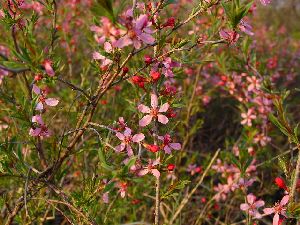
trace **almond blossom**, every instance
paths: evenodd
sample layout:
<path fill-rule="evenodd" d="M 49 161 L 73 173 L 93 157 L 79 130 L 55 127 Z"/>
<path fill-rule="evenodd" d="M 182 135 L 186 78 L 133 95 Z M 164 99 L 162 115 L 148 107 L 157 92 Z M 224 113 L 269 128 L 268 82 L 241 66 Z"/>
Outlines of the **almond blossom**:
<path fill-rule="evenodd" d="M 132 156 L 133 155 L 133 151 L 131 145 L 133 142 L 138 143 L 142 141 L 145 137 L 143 133 L 136 134 L 132 136 L 132 131 L 130 128 L 126 127 L 124 133 L 117 132 L 116 135 L 118 138 L 122 143 L 119 145 L 115 147 L 116 152 L 120 152 L 124 150 L 126 147 L 126 149 L 128 156 Z"/>
<path fill-rule="evenodd" d="M 35 94 L 39 95 L 38 103 L 37 104 L 35 109 L 40 111 L 44 109 L 45 105 L 45 104 L 49 106 L 56 106 L 59 102 L 60 101 L 54 98 L 46 98 L 46 96 L 45 92 L 40 89 L 39 87 L 34 84 L 33 85 L 32 89 Z"/>
<path fill-rule="evenodd" d="M 251 108 L 249 109 L 248 109 L 247 113 L 242 113 L 241 116 L 243 119 L 241 122 L 242 125 L 252 126 L 252 120 L 256 119 L 256 115 L 254 114 L 254 110 L 255 109 Z"/>
<path fill-rule="evenodd" d="M 220 31 L 219 34 L 221 38 L 225 40 L 230 44 L 235 44 L 239 38 L 239 34 L 235 31 L 224 29 Z"/>
<path fill-rule="evenodd" d="M 166 124 L 169 122 L 168 118 L 164 115 L 160 113 L 168 112 L 167 111 L 169 108 L 169 104 L 167 103 L 165 103 L 159 107 L 158 106 L 158 99 L 156 95 L 155 94 L 151 94 L 151 108 L 142 104 L 141 103 L 138 107 L 138 110 L 143 113 L 149 115 L 144 116 L 139 122 L 139 125 L 142 127 L 149 125 L 153 118 L 157 119 L 159 123 Z"/>
<path fill-rule="evenodd" d="M 277 225 L 279 224 L 280 216 L 281 215 L 285 217 L 286 217 L 286 206 L 289 200 L 289 195 L 285 195 L 280 202 L 276 203 L 272 208 L 265 208 L 264 211 L 265 215 L 274 214 L 273 221 L 273 225 Z"/>
<path fill-rule="evenodd" d="M 180 63 L 173 60 L 169 57 L 165 57 L 162 61 L 159 61 L 154 64 L 153 64 L 152 68 L 152 72 L 156 72 L 160 67 L 162 69 L 162 73 L 164 74 L 166 78 L 170 78 L 174 77 L 173 68 L 180 67 L 181 65 Z"/>
<path fill-rule="evenodd" d="M 56 74 L 55 73 L 52 67 L 52 61 L 48 59 L 46 59 L 45 61 L 44 59 L 43 65 L 46 72 L 50 77 L 52 77 Z"/>
<path fill-rule="evenodd" d="M 144 14 L 139 16 L 135 21 L 133 18 L 133 14 L 132 10 L 128 10 L 125 15 L 125 21 L 123 22 L 125 26 L 126 26 L 128 30 L 126 34 L 115 42 L 114 45 L 115 47 L 122 48 L 126 46 L 131 45 L 133 44 L 136 49 L 139 49 L 142 45 L 142 43 L 148 44 L 152 45 L 155 41 L 151 34 L 153 33 L 152 29 L 149 27 L 153 24 L 148 20 L 148 15 Z"/>
<path fill-rule="evenodd" d="M 258 208 L 264 206 L 265 202 L 262 200 L 256 200 L 256 196 L 254 196 L 251 192 L 249 195 L 248 193 L 246 200 L 247 198 L 247 203 L 244 203 L 240 205 L 240 209 L 249 213 L 249 215 L 253 216 L 253 217 L 258 219 L 262 217 L 263 216 L 259 213 Z"/>
<path fill-rule="evenodd" d="M 29 134 L 30 135 L 35 137 L 38 136 L 43 137 L 47 137 L 51 136 L 51 134 L 46 126 L 43 121 L 41 115 L 36 115 L 32 117 L 32 122 L 36 124 L 36 126 L 35 127 L 30 129 Z"/>
<path fill-rule="evenodd" d="M 160 173 L 158 169 L 156 169 L 156 166 L 159 165 L 160 161 L 159 157 L 158 159 L 154 160 L 149 159 L 148 165 L 139 171 L 138 174 L 139 176 L 143 176 L 149 173 L 153 174 L 156 178 L 159 178 L 160 177 Z"/>
<path fill-rule="evenodd" d="M 172 140 L 170 135 L 168 134 L 163 135 L 165 136 L 158 136 L 158 139 L 162 141 L 163 141 L 162 148 L 164 149 L 165 153 L 170 154 L 171 154 L 171 150 L 173 149 L 174 150 L 180 150 L 181 148 L 181 144 L 179 143 L 173 143 L 171 142 Z"/>

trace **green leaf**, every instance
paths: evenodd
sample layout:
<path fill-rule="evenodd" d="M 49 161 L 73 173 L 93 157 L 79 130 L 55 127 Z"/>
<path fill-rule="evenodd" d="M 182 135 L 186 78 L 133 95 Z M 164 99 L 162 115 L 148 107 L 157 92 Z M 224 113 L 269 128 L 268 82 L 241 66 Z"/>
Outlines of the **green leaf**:
<path fill-rule="evenodd" d="M 19 62 L 7 61 L 1 61 L 0 64 L 1 64 L 8 69 L 17 73 L 18 72 L 22 72 L 26 70 L 28 70 L 28 69 L 25 65 L 25 64 Z"/>

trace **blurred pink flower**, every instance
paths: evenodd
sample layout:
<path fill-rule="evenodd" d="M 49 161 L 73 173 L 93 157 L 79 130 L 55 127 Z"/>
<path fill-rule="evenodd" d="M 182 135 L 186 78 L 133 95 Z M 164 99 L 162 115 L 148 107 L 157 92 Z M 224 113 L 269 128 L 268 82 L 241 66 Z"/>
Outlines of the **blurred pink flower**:
<path fill-rule="evenodd" d="M 32 122 L 37 124 L 35 128 L 31 128 L 29 132 L 30 135 L 36 137 L 34 136 L 47 137 L 51 136 L 51 134 L 46 126 L 43 121 L 41 115 L 36 115 L 32 117 Z"/>
<path fill-rule="evenodd" d="M 274 214 L 273 221 L 273 225 L 277 225 L 279 224 L 280 216 L 281 215 L 285 217 L 286 217 L 286 206 L 289 200 L 289 195 L 285 195 L 280 202 L 275 204 L 272 208 L 265 208 L 264 211 L 265 215 Z"/>
<path fill-rule="evenodd" d="M 241 116 L 243 119 L 241 122 L 242 125 L 252 126 L 252 120 L 256 119 L 256 115 L 254 114 L 254 110 L 255 109 L 251 108 L 249 109 L 248 109 L 247 113 L 242 113 Z"/>
<path fill-rule="evenodd" d="M 271 0 L 260 0 L 261 4 L 265 5 L 265 6 L 271 3 Z"/>
<path fill-rule="evenodd" d="M 52 77 L 53 75 L 54 77 L 55 73 L 52 67 L 52 61 L 48 59 L 45 59 L 43 63 L 43 65 L 47 74 Z"/>
<path fill-rule="evenodd" d="M 172 140 L 170 135 L 168 134 L 163 135 L 165 136 L 158 136 L 158 139 L 162 141 L 163 141 L 163 148 L 165 152 L 165 153 L 170 154 L 172 149 L 176 150 L 180 150 L 181 148 L 181 144 L 179 143 L 173 143 L 171 142 Z"/>
<path fill-rule="evenodd" d="M 151 110 L 149 107 L 142 104 L 141 103 L 138 107 L 138 110 L 143 113 L 149 115 L 144 116 L 139 122 L 139 124 L 141 127 L 145 127 L 146 126 L 151 122 L 153 118 L 157 119 L 160 123 L 165 124 L 169 121 L 167 117 L 160 113 L 166 112 L 169 108 L 169 104 L 167 103 L 165 103 L 159 107 L 158 106 L 158 99 L 156 95 L 155 94 L 151 94 Z"/>
<path fill-rule="evenodd" d="M 45 105 L 45 104 L 49 106 L 56 106 L 59 102 L 60 101 L 54 98 L 46 98 L 46 94 L 37 86 L 34 83 L 32 89 L 35 94 L 39 95 L 38 103 L 37 104 L 35 109 L 38 110 L 43 110 Z"/>
<path fill-rule="evenodd" d="M 247 195 L 247 203 L 244 203 L 240 205 L 240 209 L 244 211 L 247 211 L 249 214 L 250 215 L 257 219 L 261 218 L 263 216 L 259 213 L 258 208 L 264 206 L 265 202 L 261 200 L 257 200 L 256 202 L 256 196 L 255 196 L 251 193 Z"/>
<path fill-rule="evenodd" d="M 131 23 L 127 23 L 126 25 L 128 30 L 126 34 L 115 42 L 114 45 L 115 47 L 122 48 L 129 45 L 133 44 L 136 49 L 139 49 L 143 43 L 152 45 L 155 41 L 155 37 L 154 39 L 151 34 L 153 33 L 153 32 L 150 27 L 152 24 L 148 19 L 148 15 L 144 14 L 139 16 L 136 20 L 132 19 Z M 127 20 L 129 20 L 130 21 L 133 16 L 132 10 L 128 10 L 126 13 Z"/>
<path fill-rule="evenodd" d="M 160 177 L 160 172 L 154 167 L 158 165 L 159 165 L 160 161 L 159 157 L 158 159 L 154 160 L 154 161 L 150 159 L 149 158 L 149 162 L 148 165 L 139 171 L 138 174 L 139 176 L 143 176 L 149 173 L 152 173 L 156 178 Z"/>
<path fill-rule="evenodd" d="M 225 40 L 230 44 L 235 44 L 239 38 L 239 34 L 236 31 L 224 29 L 222 30 L 220 30 L 219 34 L 221 38 Z"/>
<path fill-rule="evenodd" d="M 132 156 L 133 155 L 133 151 L 132 150 L 131 145 L 133 142 L 138 143 L 142 141 L 145 137 L 143 133 L 136 134 L 132 136 L 131 132 L 132 132 L 130 128 L 126 127 L 124 133 L 117 132 L 116 135 L 117 136 L 120 141 L 121 139 L 121 144 L 115 147 L 115 149 L 117 152 L 121 152 L 122 151 L 126 148 L 128 156 Z"/>

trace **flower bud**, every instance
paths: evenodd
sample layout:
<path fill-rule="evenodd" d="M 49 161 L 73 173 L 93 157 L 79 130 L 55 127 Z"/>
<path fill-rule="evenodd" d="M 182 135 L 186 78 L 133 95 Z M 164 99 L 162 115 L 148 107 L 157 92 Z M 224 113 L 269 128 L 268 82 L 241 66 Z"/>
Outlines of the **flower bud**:
<path fill-rule="evenodd" d="M 275 183 L 278 187 L 282 189 L 287 190 L 287 187 L 284 180 L 282 178 L 278 177 L 275 178 Z"/>
<path fill-rule="evenodd" d="M 173 164 L 168 164 L 167 168 L 169 172 L 170 171 L 173 171 L 175 169 L 175 165 Z"/>

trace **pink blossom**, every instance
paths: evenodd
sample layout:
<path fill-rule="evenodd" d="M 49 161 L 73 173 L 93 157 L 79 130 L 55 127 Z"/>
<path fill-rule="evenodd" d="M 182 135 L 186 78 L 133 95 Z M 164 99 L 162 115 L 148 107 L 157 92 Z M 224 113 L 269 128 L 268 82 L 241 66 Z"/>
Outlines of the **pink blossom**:
<path fill-rule="evenodd" d="M 255 196 L 251 193 L 247 195 L 247 203 L 244 203 L 240 205 L 240 209 L 249 213 L 249 215 L 253 216 L 253 217 L 258 219 L 262 217 L 263 216 L 259 213 L 258 208 L 264 206 L 265 202 L 261 200 L 256 200 L 256 196 Z"/>
<path fill-rule="evenodd" d="M 117 187 L 119 188 L 119 191 L 118 191 L 123 199 L 126 195 L 127 189 L 128 186 L 126 182 L 118 182 L 116 186 Z"/>
<path fill-rule="evenodd" d="M 36 136 L 45 137 L 49 137 L 51 134 L 46 126 L 43 121 L 41 115 L 36 115 L 32 117 L 32 122 L 36 124 L 36 126 L 35 127 L 30 129 L 29 134 L 30 135 L 35 137 Z"/>
<path fill-rule="evenodd" d="M 55 106 L 60 102 L 57 99 L 53 98 L 46 98 L 46 96 L 45 92 L 42 91 L 39 87 L 34 84 L 33 85 L 32 89 L 35 94 L 39 95 L 39 97 L 38 102 L 36 106 L 36 110 L 43 110 L 45 105 L 45 104 L 49 106 Z"/>
<path fill-rule="evenodd" d="M 101 61 L 101 66 L 105 66 L 110 65 L 113 61 L 104 56 L 100 53 L 95 51 L 94 53 L 93 51 L 93 58 L 94 60 L 98 60 Z"/>
<path fill-rule="evenodd" d="M 115 147 L 115 149 L 117 152 L 121 152 L 122 151 L 126 148 L 128 156 L 132 156 L 133 155 L 133 151 L 131 147 L 131 143 L 133 142 L 138 143 L 142 141 L 145 137 L 143 133 L 136 134 L 132 136 L 131 132 L 132 132 L 130 128 L 126 127 L 124 133 L 117 132 L 116 135 L 117 136 L 120 141 L 121 139 L 121 144 Z"/>
<path fill-rule="evenodd" d="M 248 77 L 246 78 L 249 83 L 248 87 L 248 91 L 255 91 L 259 90 L 261 86 L 260 84 L 260 80 L 255 77 L 256 76 L 250 76 L 252 77 Z"/>
<path fill-rule="evenodd" d="M 187 171 L 188 172 L 190 172 L 191 176 L 195 175 L 196 173 L 200 173 L 202 170 L 202 168 L 196 164 L 190 164 L 189 166 L 188 164 Z"/>
<path fill-rule="evenodd" d="M 156 62 L 157 63 L 153 64 L 152 69 L 153 72 L 158 71 L 159 68 L 162 68 L 162 73 L 166 76 L 164 77 L 170 78 L 174 77 L 173 68 L 180 67 L 181 65 L 180 63 L 173 60 L 169 57 L 165 57 L 162 61 Z"/>
<path fill-rule="evenodd" d="M 252 120 L 256 119 L 256 115 L 254 114 L 254 110 L 255 109 L 251 108 L 249 109 L 248 109 L 247 113 L 242 113 L 241 116 L 243 119 L 241 122 L 242 125 L 252 126 Z"/>
<path fill-rule="evenodd" d="M 171 150 L 173 149 L 174 150 L 180 150 L 181 148 L 181 144 L 179 143 L 173 143 L 171 142 L 172 140 L 170 135 L 168 134 L 163 135 L 165 136 L 158 136 L 158 139 L 162 141 L 163 141 L 163 148 L 165 152 L 165 153 L 170 154 L 171 154 Z"/>
<path fill-rule="evenodd" d="M 233 44 L 236 43 L 239 37 L 239 34 L 235 31 L 223 29 L 223 30 L 220 31 L 219 34 L 222 39 L 226 40 L 229 44 Z"/>
<path fill-rule="evenodd" d="M 249 179 L 249 180 L 242 178 L 240 178 L 237 185 L 238 185 L 238 187 L 242 189 L 246 189 L 250 186 L 255 182 L 255 179 Z"/>
<path fill-rule="evenodd" d="M 285 195 L 280 202 L 275 204 L 272 208 L 265 208 L 264 211 L 265 215 L 274 214 L 273 221 L 273 225 L 277 225 L 279 224 L 280 216 L 281 215 L 285 217 L 286 217 L 286 206 L 289 200 L 289 195 Z"/>
<path fill-rule="evenodd" d="M 240 30 L 247 34 L 251 36 L 255 35 L 254 34 L 252 30 L 252 26 L 243 20 L 241 20 L 239 26 Z"/>
<path fill-rule="evenodd" d="M 126 26 L 128 30 L 126 34 L 115 42 L 114 45 L 115 47 L 122 48 L 129 45 L 133 44 L 136 49 L 139 49 L 143 43 L 152 45 L 155 41 L 155 40 L 152 36 L 153 31 L 149 28 L 152 24 L 148 19 L 148 15 L 145 14 L 141 15 L 135 20 L 133 18 L 132 10 L 128 10 L 126 13 L 126 22 L 125 26 Z"/>
<path fill-rule="evenodd" d="M 271 3 L 271 0 L 260 0 L 261 4 L 265 5 L 265 6 Z"/>
<path fill-rule="evenodd" d="M 158 159 L 154 160 L 154 161 L 150 159 L 149 158 L 149 162 L 148 165 L 139 171 L 138 174 L 139 176 L 143 176 L 149 173 L 153 174 L 156 178 L 160 177 L 160 173 L 159 170 L 156 169 L 155 166 L 159 165 L 160 161 L 159 157 Z"/>
<path fill-rule="evenodd" d="M 157 119 L 160 123 L 165 124 L 169 121 L 167 117 L 161 113 L 167 112 L 167 111 L 169 108 L 169 104 L 167 103 L 165 103 L 159 107 L 158 106 L 158 99 L 156 95 L 155 94 L 151 94 L 151 108 L 142 104 L 141 103 L 138 107 L 138 110 L 143 113 L 149 115 L 144 116 L 139 122 L 139 124 L 142 128 L 143 127 L 147 126 L 151 122 L 153 118 Z"/>
<path fill-rule="evenodd" d="M 52 67 L 52 61 L 48 59 L 46 59 L 45 61 L 44 59 L 43 65 L 47 74 L 52 77 L 56 74 L 55 73 Z"/>

